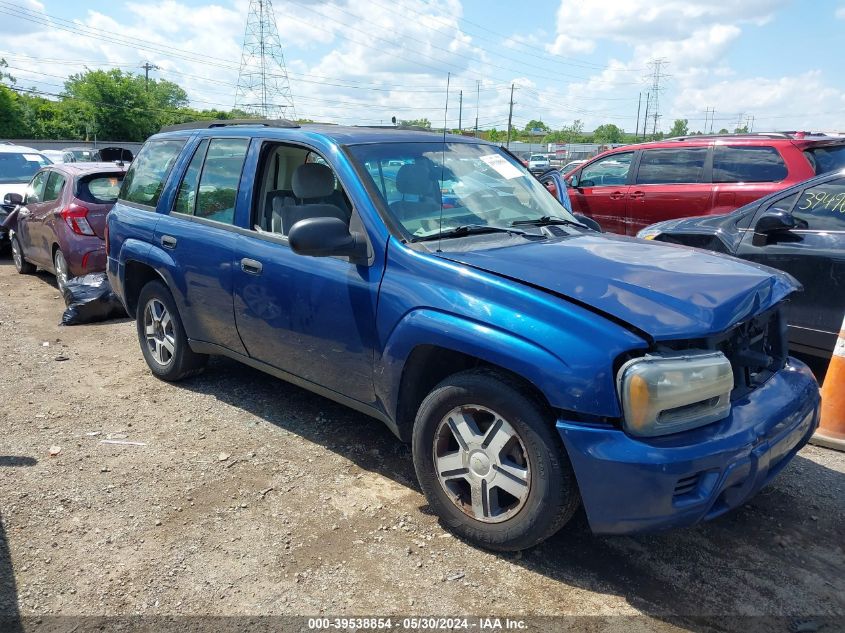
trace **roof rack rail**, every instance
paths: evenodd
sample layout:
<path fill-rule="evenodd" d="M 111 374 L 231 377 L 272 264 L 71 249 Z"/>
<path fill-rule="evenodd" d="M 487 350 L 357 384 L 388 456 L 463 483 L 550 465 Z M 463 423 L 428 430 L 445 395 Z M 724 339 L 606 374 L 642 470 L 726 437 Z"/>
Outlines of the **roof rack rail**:
<path fill-rule="evenodd" d="M 697 139 L 718 138 L 754 138 L 758 137 L 779 138 L 792 138 L 788 133 L 780 132 L 755 132 L 750 133 L 705 134 L 687 135 L 667 138 L 663 141 L 681 141 Z"/>
<path fill-rule="evenodd" d="M 286 119 L 220 119 L 216 120 L 202 120 L 164 126 L 159 131 L 164 132 L 200 129 L 206 129 L 237 126 L 257 126 L 279 128 L 298 128 L 301 126 L 297 123 Z"/>
<path fill-rule="evenodd" d="M 371 129 L 383 129 L 398 130 L 417 131 L 438 133 L 442 133 L 442 130 L 432 130 L 434 129 L 420 126 L 404 125 L 394 125 L 356 125 L 355 127 Z"/>

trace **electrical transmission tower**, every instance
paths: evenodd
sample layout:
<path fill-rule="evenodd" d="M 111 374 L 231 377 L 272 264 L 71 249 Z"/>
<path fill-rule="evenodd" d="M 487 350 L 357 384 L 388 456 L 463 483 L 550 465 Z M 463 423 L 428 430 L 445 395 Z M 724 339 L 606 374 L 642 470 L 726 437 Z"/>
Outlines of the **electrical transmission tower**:
<path fill-rule="evenodd" d="M 234 107 L 266 118 L 296 118 L 293 98 L 271 0 L 250 0 Z"/>
<path fill-rule="evenodd" d="M 659 58 L 651 61 L 649 65 L 652 69 L 651 79 L 652 77 L 651 98 L 651 103 L 653 123 L 653 128 L 652 135 L 656 135 L 658 130 L 658 122 L 661 117 L 660 110 L 660 93 L 665 89 L 661 87 L 661 80 L 668 78 L 668 75 L 663 72 L 663 68 L 670 62 L 665 58 Z"/>

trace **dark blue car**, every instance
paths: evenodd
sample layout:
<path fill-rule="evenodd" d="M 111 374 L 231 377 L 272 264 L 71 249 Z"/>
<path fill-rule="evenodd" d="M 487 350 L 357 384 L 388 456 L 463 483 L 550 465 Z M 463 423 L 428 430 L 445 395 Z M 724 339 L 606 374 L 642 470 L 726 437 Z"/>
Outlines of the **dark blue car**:
<path fill-rule="evenodd" d="M 564 526 L 582 502 L 595 533 L 622 533 L 687 525 L 719 515 L 740 504 L 769 482 L 807 441 L 817 424 L 818 386 L 808 368 L 788 356 L 782 305 L 799 287 L 787 273 L 687 248 L 595 233 L 567 211 L 520 163 L 495 146 L 469 138 L 408 131 L 266 122 L 170 130 L 150 138 L 130 168 L 108 223 L 108 277 L 136 322 L 143 355 L 155 376 L 175 381 L 200 371 L 211 353 L 231 357 L 382 420 L 402 441 L 411 441 L 418 480 L 432 508 L 451 530 L 490 549 L 511 550 L 532 546 Z"/>

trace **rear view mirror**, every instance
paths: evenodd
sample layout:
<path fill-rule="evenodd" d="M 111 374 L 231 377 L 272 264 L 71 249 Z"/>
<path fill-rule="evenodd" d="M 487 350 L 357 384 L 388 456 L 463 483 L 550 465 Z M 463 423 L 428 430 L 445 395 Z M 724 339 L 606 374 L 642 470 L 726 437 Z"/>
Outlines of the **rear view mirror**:
<path fill-rule="evenodd" d="M 3 202 L 3 206 L 12 207 L 18 206 L 23 204 L 23 195 L 16 193 L 7 193 L 4 197 Z"/>
<path fill-rule="evenodd" d="M 288 239 L 291 249 L 297 254 L 317 257 L 348 256 L 353 263 L 365 263 L 367 259 L 367 247 L 366 242 L 362 235 L 350 232 L 345 222 L 335 217 L 316 217 L 300 220 L 291 227 L 288 234 Z"/>

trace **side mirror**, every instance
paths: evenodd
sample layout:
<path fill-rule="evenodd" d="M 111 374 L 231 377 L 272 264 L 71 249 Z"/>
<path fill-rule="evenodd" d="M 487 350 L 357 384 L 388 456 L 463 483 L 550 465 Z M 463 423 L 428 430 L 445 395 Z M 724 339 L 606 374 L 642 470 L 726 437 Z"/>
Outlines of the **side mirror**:
<path fill-rule="evenodd" d="M 23 195 L 16 193 L 7 193 L 4 197 L 3 202 L 3 206 L 13 207 L 18 206 L 23 204 Z"/>
<path fill-rule="evenodd" d="M 779 208 L 775 208 L 768 211 L 759 218 L 754 229 L 755 233 L 766 235 L 777 232 L 793 230 L 799 228 L 799 224 L 791 214 Z"/>
<path fill-rule="evenodd" d="M 289 229 L 288 238 L 291 249 L 297 254 L 317 257 L 348 256 L 353 263 L 364 263 L 367 259 L 367 244 L 362 235 L 350 232 L 345 222 L 335 217 L 317 217 L 300 220 Z"/>
<path fill-rule="evenodd" d="M 578 221 L 599 233 L 603 232 L 601 225 L 594 219 L 589 217 L 582 214 L 573 214 Z"/>
<path fill-rule="evenodd" d="M 804 229 L 808 226 L 805 220 L 795 218 L 793 215 L 782 209 L 774 208 L 764 213 L 757 221 L 754 227 L 754 234 L 752 238 L 752 244 L 755 246 L 764 246 L 771 241 L 775 240 L 777 235 L 797 229 Z"/>

